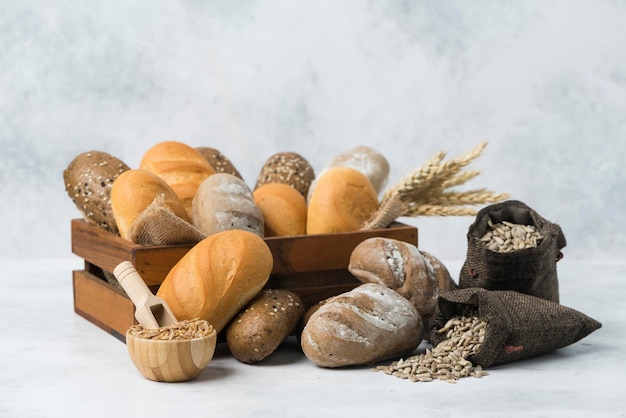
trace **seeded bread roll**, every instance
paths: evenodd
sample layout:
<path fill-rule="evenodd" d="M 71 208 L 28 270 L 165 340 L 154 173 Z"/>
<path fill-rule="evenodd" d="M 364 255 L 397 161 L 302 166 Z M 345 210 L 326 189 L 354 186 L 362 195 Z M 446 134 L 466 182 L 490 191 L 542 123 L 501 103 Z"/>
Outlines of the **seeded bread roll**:
<path fill-rule="evenodd" d="M 226 341 L 231 354 L 240 361 L 249 364 L 261 361 L 274 352 L 285 339 L 289 336 L 296 326 L 305 309 L 301 298 L 296 294 L 290 291 L 282 289 L 267 289 L 260 292 L 234 320 L 230 322 L 226 329 Z"/>
<path fill-rule="evenodd" d="M 206 147 L 196 147 L 195 150 L 199 152 L 211 165 L 217 173 L 224 173 L 231 174 L 241 179 L 243 179 L 240 173 L 229 159 L 218 150 L 214 148 Z"/>
<path fill-rule="evenodd" d="M 150 171 L 163 178 L 168 185 L 172 188 L 183 204 L 191 219 L 192 202 L 197 190 L 200 185 L 206 178 L 215 173 L 215 169 L 211 165 L 200 153 L 193 148 L 183 143 L 175 141 L 165 141 L 155 145 L 146 152 L 143 156 L 140 163 L 140 168 Z"/>
<path fill-rule="evenodd" d="M 301 345 L 306 357 L 318 366 L 332 368 L 368 364 L 407 354 L 416 349 L 422 340 L 423 326 L 420 315 L 408 300 L 386 286 L 371 283 L 360 285 L 351 291 L 331 298 L 311 315 L 304 328 L 301 338 Z"/>
<path fill-rule="evenodd" d="M 348 167 L 356 169 L 366 176 L 378 194 L 382 192 L 384 187 L 387 183 L 390 169 L 389 163 L 385 156 L 371 147 L 361 145 L 350 149 L 340 154 L 336 155 L 319 175 L 320 176 L 328 169 L 334 167 Z M 307 200 L 310 200 L 310 196 L 318 181 L 314 180 L 309 190 L 309 195 Z"/>
<path fill-rule="evenodd" d="M 274 237 L 285 236 L 304 235 L 306 231 L 306 224 L 307 208 L 305 199 L 299 192 L 292 187 L 288 185 L 280 183 L 269 183 L 261 186 L 253 192 L 254 201 L 261 211 L 263 216 L 264 224 L 264 233 L 265 237 Z"/>
<path fill-rule="evenodd" d="M 219 333 L 244 306 L 258 294 L 268 281 L 273 265 L 273 258 L 269 248 L 262 238 L 250 232 L 241 230 L 230 230 L 217 233 L 206 238 L 191 248 L 170 271 L 157 291 L 157 296 L 164 299 L 178 320 L 198 318 L 207 320 Z"/>
<path fill-rule="evenodd" d="M 63 172 L 65 187 L 67 193 L 83 216 L 86 221 L 110 232 L 118 235 L 118 228 L 113 215 L 110 198 L 112 185 L 119 175 L 125 171 L 129 170 L 129 166 L 117 158 L 105 152 L 97 151 L 89 151 L 77 155 Z"/>
<path fill-rule="evenodd" d="M 255 189 L 265 184 L 272 183 L 280 183 L 289 185 L 294 188 L 301 194 L 306 197 L 310 186 L 315 177 L 314 169 L 305 158 L 294 152 L 282 152 L 273 155 L 264 164 L 259 174 L 255 185 Z"/>
<path fill-rule="evenodd" d="M 264 224 L 262 212 L 255 203 L 252 192 L 242 180 L 234 175 L 223 173 L 218 173 L 207 178 L 199 187 L 192 203 L 192 212 L 193 222 L 196 227 L 208 235 L 222 231 L 235 229 L 246 230 L 262 237 L 264 233 Z"/>
<path fill-rule="evenodd" d="M 421 315 L 423 321 L 426 325 L 435 311 L 438 295 L 456 287 L 446 268 L 441 262 L 431 255 L 420 251 L 415 245 L 390 238 L 374 237 L 366 240 L 357 245 L 351 254 L 348 269 L 361 283 L 375 283 L 391 288 L 409 300 Z"/>
<path fill-rule="evenodd" d="M 158 198 L 162 198 L 165 206 L 184 221 L 192 222 L 180 200 L 168 184 L 160 177 L 150 171 L 139 169 L 132 169 L 124 172 L 114 181 L 111 191 L 111 208 L 122 239 L 132 240 L 130 234 L 132 226 L 140 215 Z"/>
<path fill-rule="evenodd" d="M 347 167 L 335 167 L 327 170 L 323 175 L 319 177 L 309 203 L 307 217 L 307 234 L 316 234 L 346 232 L 352 232 L 360 230 L 364 224 L 374 216 L 379 206 L 377 195 L 375 190 L 365 175 L 355 169 Z"/>

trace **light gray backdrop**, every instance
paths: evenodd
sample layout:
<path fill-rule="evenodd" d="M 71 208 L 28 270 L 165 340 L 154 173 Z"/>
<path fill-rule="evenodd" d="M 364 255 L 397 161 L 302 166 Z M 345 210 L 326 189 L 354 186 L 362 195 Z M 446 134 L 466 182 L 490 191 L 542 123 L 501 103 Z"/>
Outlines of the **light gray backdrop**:
<path fill-rule="evenodd" d="M 251 186 L 266 158 L 280 151 L 298 151 L 319 171 L 335 154 L 357 145 L 369 145 L 381 151 L 391 163 L 390 184 L 442 149 L 457 157 L 482 141 L 490 142 L 484 154 L 472 166 L 483 173 L 467 185 L 508 192 L 563 228 L 568 242 L 564 255 L 575 259 L 622 258 L 626 251 L 625 205 L 626 117 L 626 2 L 618 0 L 560 1 L 292 1 L 192 1 L 1 1 L 0 6 L 0 211 L 2 222 L 1 255 L 27 258 L 70 256 L 70 220 L 79 215 L 63 188 L 62 171 L 76 154 L 90 150 L 106 150 L 136 168 L 144 151 L 157 142 L 174 139 L 196 146 L 214 146 L 232 160 Z M 466 251 L 465 234 L 473 218 L 406 219 L 420 229 L 420 247 L 443 259 L 463 259 Z"/>

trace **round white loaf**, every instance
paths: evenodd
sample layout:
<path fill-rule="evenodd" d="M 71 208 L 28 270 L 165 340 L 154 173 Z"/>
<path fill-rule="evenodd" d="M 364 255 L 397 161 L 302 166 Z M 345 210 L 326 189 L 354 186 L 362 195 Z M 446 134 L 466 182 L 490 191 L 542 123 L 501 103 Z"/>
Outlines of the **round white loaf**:
<path fill-rule="evenodd" d="M 304 327 L 301 337 L 301 345 L 306 357 L 318 366 L 332 368 L 368 364 L 407 354 L 414 350 L 422 341 L 423 324 L 419 313 L 409 301 L 393 290 L 381 284 L 362 284 L 349 292 L 330 298 L 311 315 Z"/>
<path fill-rule="evenodd" d="M 231 174 L 223 173 L 218 173 L 208 177 L 199 187 L 192 203 L 192 217 L 194 225 L 208 236 L 223 231 L 236 229 L 249 231 L 261 237 L 264 237 L 264 227 L 263 216 L 259 207 L 255 204 L 252 192 L 243 180 Z"/>

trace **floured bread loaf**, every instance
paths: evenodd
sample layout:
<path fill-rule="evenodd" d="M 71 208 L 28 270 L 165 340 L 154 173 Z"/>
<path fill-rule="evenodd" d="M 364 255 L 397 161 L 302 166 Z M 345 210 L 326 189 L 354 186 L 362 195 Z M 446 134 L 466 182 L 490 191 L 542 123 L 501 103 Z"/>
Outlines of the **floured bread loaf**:
<path fill-rule="evenodd" d="M 274 237 L 285 236 L 304 235 L 306 231 L 306 226 L 307 208 L 305 198 L 295 189 L 287 184 L 277 183 L 268 183 L 257 188 L 253 193 L 254 201 L 261 211 L 263 215 L 265 237 Z"/>
<path fill-rule="evenodd" d="M 412 304 L 403 296 L 383 285 L 370 283 L 361 285 L 351 291 L 330 298 L 313 313 L 307 321 L 301 336 L 301 345 L 306 357 L 318 366 L 331 368 L 355 365 L 364 365 L 407 354 L 417 348 L 422 339 L 423 325 L 420 315 Z"/>
<path fill-rule="evenodd" d="M 250 232 L 241 230 L 231 230 L 217 233 L 206 238 L 191 248 L 170 271 L 159 288 L 157 295 L 165 300 L 177 319 L 181 320 L 197 318 L 207 320 L 219 333 L 242 308 L 259 293 L 268 281 L 273 265 L 273 258 L 269 248 L 262 238 Z"/>
<path fill-rule="evenodd" d="M 237 229 L 249 231 L 261 237 L 264 235 L 264 225 L 262 212 L 255 203 L 252 192 L 243 180 L 233 175 L 224 173 L 218 173 L 207 178 L 199 187 L 192 203 L 192 216 L 194 225 L 206 234 L 210 235 L 221 231 Z"/>
<path fill-rule="evenodd" d="M 140 163 L 140 168 L 150 171 L 164 179 L 167 184 L 172 188 L 183 204 L 191 218 L 192 201 L 200 184 L 210 175 L 215 174 L 215 170 L 205 158 L 200 153 L 190 146 L 180 142 L 174 141 L 165 141 L 155 145 L 147 151 L 143 156 Z"/>
<path fill-rule="evenodd" d="M 377 193 L 365 175 L 355 169 L 347 167 L 335 167 L 327 170 L 318 180 L 309 202 L 307 217 L 307 234 L 316 234 L 359 231 L 364 224 L 374 216 L 379 207 Z"/>
<path fill-rule="evenodd" d="M 361 242 L 353 251 L 350 258 L 348 269 L 358 280 L 364 283 L 375 283 L 391 288 L 409 300 L 415 307 L 422 317 L 423 322 L 427 325 L 435 310 L 438 296 L 442 293 L 457 288 L 445 266 L 437 259 L 430 254 L 420 251 L 415 245 L 391 238 L 375 237 Z"/>

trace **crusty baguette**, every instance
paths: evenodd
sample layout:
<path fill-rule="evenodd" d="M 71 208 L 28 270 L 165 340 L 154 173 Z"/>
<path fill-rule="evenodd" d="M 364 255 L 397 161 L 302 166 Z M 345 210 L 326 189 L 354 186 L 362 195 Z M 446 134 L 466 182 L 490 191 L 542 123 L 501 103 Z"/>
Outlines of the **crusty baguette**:
<path fill-rule="evenodd" d="M 219 333 L 228 323 L 248 302 L 254 298 L 267 282 L 273 266 L 273 258 L 269 248 L 262 238 L 250 232 L 241 230 L 230 230 L 217 233 L 202 240 L 188 251 L 170 271 L 159 288 L 157 295 L 165 300 L 178 320 L 198 318 L 207 320 Z"/>

